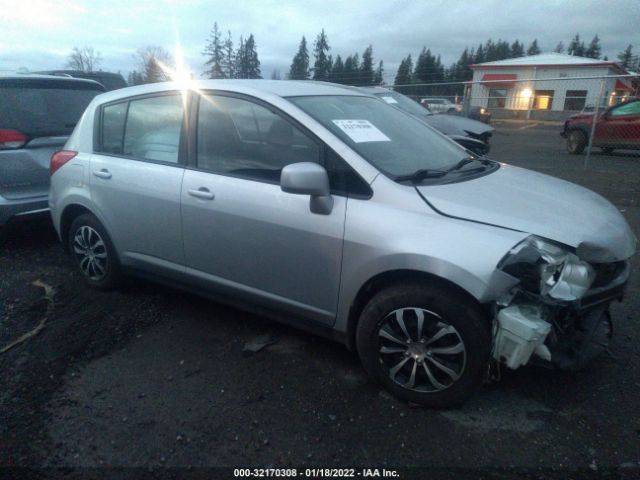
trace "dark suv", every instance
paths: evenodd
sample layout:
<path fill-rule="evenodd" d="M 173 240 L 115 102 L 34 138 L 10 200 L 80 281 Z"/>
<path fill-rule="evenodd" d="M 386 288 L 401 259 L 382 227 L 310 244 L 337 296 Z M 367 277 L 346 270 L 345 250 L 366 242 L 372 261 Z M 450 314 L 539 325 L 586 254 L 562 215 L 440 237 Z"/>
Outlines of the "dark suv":
<path fill-rule="evenodd" d="M 127 87 L 128 86 L 123 76 L 119 73 L 106 72 L 102 71 L 92 72 L 87 72 L 75 70 L 51 70 L 49 71 L 34 72 L 41 74 L 72 77 L 77 78 L 81 78 L 95 81 L 104 86 L 106 91 L 109 91 Z"/>
<path fill-rule="evenodd" d="M 0 227 L 12 218 L 48 210 L 49 164 L 52 154 L 62 148 L 85 109 L 95 96 L 105 91 L 103 86 L 93 81 L 71 78 L 37 75 L 0 76 Z"/>
<path fill-rule="evenodd" d="M 640 98 L 633 98 L 625 102 L 607 109 L 598 116 L 595 127 L 595 132 L 592 144 L 601 148 L 605 153 L 609 153 L 616 149 L 640 149 Z M 567 139 L 567 152 L 580 155 L 588 144 L 592 130 L 594 113 L 584 112 L 569 117 L 565 122 L 561 136 Z"/>

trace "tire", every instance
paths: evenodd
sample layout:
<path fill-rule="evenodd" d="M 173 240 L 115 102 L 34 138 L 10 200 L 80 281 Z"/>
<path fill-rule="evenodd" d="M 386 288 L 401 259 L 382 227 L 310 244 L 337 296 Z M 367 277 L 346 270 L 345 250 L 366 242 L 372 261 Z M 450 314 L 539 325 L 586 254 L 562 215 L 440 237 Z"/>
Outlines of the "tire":
<path fill-rule="evenodd" d="M 587 137 L 582 131 L 578 130 L 572 130 L 568 133 L 566 147 L 567 145 L 567 151 L 572 154 L 581 154 L 584 150 L 587 144 Z"/>
<path fill-rule="evenodd" d="M 376 294 L 363 309 L 356 331 L 356 344 L 358 353 L 364 368 L 370 376 L 398 398 L 433 408 L 450 408 L 460 405 L 472 395 L 482 383 L 490 355 L 491 340 L 490 325 L 478 306 L 450 289 L 437 285 L 406 283 L 385 289 Z M 422 317 L 422 335 L 419 334 L 420 317 Z M 440 369 L 437 364 L 449 370 Z M 408 334 L 410 341 L 405 341 Z"/>
<path fill-rule="evenodd" d="M 68 236 L 68 248 L 75 262 L 87 285 L 92 288 L 100 290 L 112 290 L 121 284 L 121 269 L 114 246 L 106 230 L 94 215 L 86 213 L 75 218 L 69 229 Z"/>
<path fill-rule="evenodd" d="M 602 147 L 602 152 L 606 154 L 610 154 L 613 153 L 614 149 L 613 147 Z"/>

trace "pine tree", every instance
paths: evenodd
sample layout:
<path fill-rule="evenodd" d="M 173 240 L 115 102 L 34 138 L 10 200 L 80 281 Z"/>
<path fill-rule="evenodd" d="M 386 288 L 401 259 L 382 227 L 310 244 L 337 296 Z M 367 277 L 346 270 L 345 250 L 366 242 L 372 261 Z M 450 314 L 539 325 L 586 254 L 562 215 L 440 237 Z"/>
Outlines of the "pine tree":
<path fill-rule="evenodd" d="M 204 71 L 202 75 L 210 79 L 223 78 L 227 78 L 223 68 L 223 62 L 224 56 L 223 45 L 221 41 L 221 34 L 218 28 L 217 22 L 214 22 L 214 26 L 210 33 L 208 43 L 203 51 L 202 55 L 207 56 L 208 60 L 205 62 L 205 66 L 208 66 L 208 69 Z"/>
<path fill-rule="evenodd" d="M 541 51 L 538 45 L 537 39 L 534 39 L 527 51 L 528 56 L 540 54 L 542 52 Z"/>
<path fill-rule="evenodd" d="M 314 54 L 315 60 L 313 70 L 313 80 L 328 81 L 331 69 L 330 59 L 328 53 L 330 49 L 324 29 L 319 33 L 314 45 Z"/>
<path fill-rule="evenodd" d="M 305 37 L 303 36 L 297 52 L 293 58 L 289 73 L 289 79 L 294 80 L 305 80 L 309 79 L 309 56 Z"/>
<path fill-rule="evenodd" d="M 516 39 L 511 45 L 510 50 L 510 57 L 512 58 L 516 58 L 523 57 L 525 52 L 524 51 L 524 45 L 522 44 Z"/>
<path fill-rule="evenodd" d="M 584 56 L 590 58 L 596 59 L 600 59 L 601 55 L 601 49 L 600 40 L 597 34 L 596 34 L 585 51 Z"/>
<path fill-rule="evenodd" d="M 333 63 L 331 72 L 330 77 L 330 81 L 337 83 L 343 83 L 344 69 L 344 64 L 340 55 L 338 54 L 334 62 Z"/>
<path fill-rule="evenodd" d="M 394 81 L 394 85 L 406 86 L 404 87 L 397 88 L 398 91 L 408 91 L 408 86 L 411 82 L 413 71 L 413 64 L 412 59 L 410 53 L 406 58 L 402 60 L 399 67 Z"/>
<path fill-rule="evenodd" d="M 626 49 L 618 54 L 617 57 L 619 60 L 622 67 L 626 70 L 633 69 L 633 61 L 632 46 L 633 45 L 629 44 Z"/>
<path fill-rule="evenodd" d="M 226 78 L 236 78 L 235 59 L 235 53 L 233 47 L 233 43 L 231 33 L 232 32 L 228 31 L 227 39 L 224 41 L 223 48 L 223 57 L 221 63 L 221 67 L 224 74 Z"/>
<path fill-rule="evenodd" d="M 483 44 L 481 43 L 478 47 L 475 53 L 473 62 L 476 64 L 483 63 L 487 61 L 485 57 Z"/>
<path fill-rule="evenodd" d="M 564 43 L 565 42 L 560 41 L 556 46 L 554 50 L 555 53 L 560 53 L 560 54 L 564 53 L 565 48 Z"/>
<path fill-rule="evenodd" d="M 244 51 L 246 66 L 246 78 L 255 79 L 260 79 L 261 78 L 260 62 L 258 57 L 257 48 L 253 34 L 250 34 L 244 46 Z"/>
<path fill-rule="evenodd" d="M 245 49 L 245 44 L 242 34 L 239 40 L 239 44 L 238 48 L 235 53 L 234 59 L 235 63 L 235 78 L 242 79 L 247 79 L 247 65 Z"/>
<path fill-rule="evenodd" d="M 373 82 L 374 85 L 382 85 L 383 83 L 383 77 L 384 67 L 383 62 L 384 61 L 380 60 L 378 66 L 375 71 L 374 73 Z"/>
<path fill-rule="evenodd" d="M 584 57 L 586 49 L 584 43 L 580 39 L 579 33 L 578 35 L 577 33 L 570 43 L 566 52 L 570 55 Z"/>
<path fill-rule="evenodd" d="M 365 50 L 362 56 L 362 63 L 360 67 L 360 73 L 359 84 L 364 85 L 369 85 L 373 84 L 374 76 L 373 64 L 372 47 L 370 44 Z"/>

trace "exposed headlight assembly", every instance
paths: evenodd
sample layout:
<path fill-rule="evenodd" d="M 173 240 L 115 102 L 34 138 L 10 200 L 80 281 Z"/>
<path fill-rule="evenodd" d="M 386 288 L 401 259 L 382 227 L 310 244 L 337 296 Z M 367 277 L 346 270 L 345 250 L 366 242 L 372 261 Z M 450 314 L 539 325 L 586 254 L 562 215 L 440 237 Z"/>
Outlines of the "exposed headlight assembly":
<path fill-rule="evenodd" d="M 574 254 L 557 245 L 536 236 L 530 236 L 510 250 L 500 262 L 498 268 L 520 280 L 523 288 L 530 292 L 564 301 L 573 301 L 582 297 L 591 286 L 595 278 L 595 271 L 589 264 L 581 260 Z"/>

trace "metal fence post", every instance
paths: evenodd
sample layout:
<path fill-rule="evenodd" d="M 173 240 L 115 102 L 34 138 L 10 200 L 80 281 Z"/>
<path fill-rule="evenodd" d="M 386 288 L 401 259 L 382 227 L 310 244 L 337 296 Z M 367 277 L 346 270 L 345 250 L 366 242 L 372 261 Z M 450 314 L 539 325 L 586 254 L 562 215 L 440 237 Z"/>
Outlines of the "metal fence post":
<path fill-rule="evenodd" d="M 599 111 L 602 100 L 604 94 L 605 82 L 604 77 L 600 82 L 600 88 L 598 96 L 596 102 L 592 122 L 591 131 L 589 137 L 586 155 L 583 168 L 587 170 L 591 154 L 593 143 L 593 139 L 595 134 Z"/>

